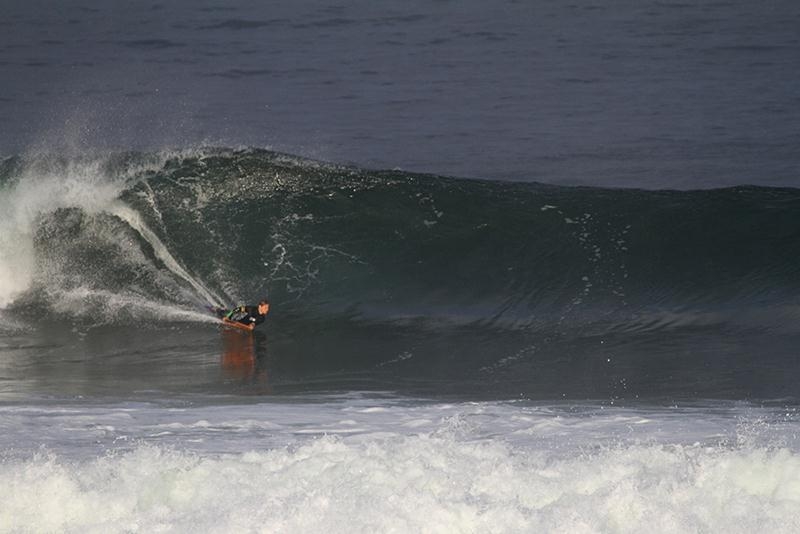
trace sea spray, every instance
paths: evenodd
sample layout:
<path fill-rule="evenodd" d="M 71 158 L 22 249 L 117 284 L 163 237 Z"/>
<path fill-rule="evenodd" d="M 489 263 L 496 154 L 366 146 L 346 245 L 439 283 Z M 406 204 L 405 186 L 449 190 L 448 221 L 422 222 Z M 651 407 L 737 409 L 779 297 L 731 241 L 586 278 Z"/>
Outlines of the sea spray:
<path fill-rule="evenodd" d="M 171 272 L 186 282 L 200 295 L 205 299 L 205 303 L 220 307 L 224 301 L 221 297 L 214 294 L 199 281 L 187 272 L 170 253 L 166 246 L 162 243 L 158 236 L 145 225 L 138 213 L 121 203 L 117 203 L 109 207 L 109 212 L 126 221 L 153 249 L 157 256 Z"/>
<path fill-rule="evenodd" d="M 151 164 L 160 169 L 163 159 L 155 163 L 148 158 L 137 159 L 137 164 L 124 165 L 114 164 L 108 158 L 84 158 L 76 160 L 40 156 L 22 165 L 18 175 L 6 180 L 0 191 L 0 297 L 0 307 L 6 307 L 35 285 L 43 287 L 52 300 L 51 304 L 54 308 L 69 309 L 78 293 L 98 299 L 105 293 L 110 297 L 122 297 L 126 292 L 121 290 L 115 294 L 103 288 L 81 287 L 63 288 L 58 271 L 47 273 L 48 267 L 64 263 L 64 258 L 47 258 L 54 243 L 38 243 L 43 249 L 37 250 L 37 238 L 43 225 L 58 226 L 61 218 L 58 214 L 77 210 L 86 217 L 91 218 L 112 215 L 125 222 L 152 249 L 163 266 L 181 281 L 191 287 L 202 304 L 220 305 L 225 299 L 215 294 L 185 270 L 137 213 L 120 200 L 120 194 L 136 182 L 138 176 L 144 175 Z M 122 242 L 109 224 L 105 236 L 100 236 L 102 229 L 86 239 L 108 239 L 110 245 L 119 248 Z M 93 267 L 84 264 L 85 280 L 91 280 Z M 163 303 L 151 303 L 144 308 L 164 307 Z M 128 300 L 147 301 L 146 297 L 131 299 L 129 294 Z M 130 256 L 139 255 L 135 249 L 130 249 Z M 53 280 L 47 280 L 47 274 L 54 274 Z"/>
<path fill-rule="evenodd" d="M 97 161 L 78 163 L 70 162 L 58 169 L 50 168 L 41 169 L 41 164 L 27 169 L 14 181 L 3 184 L 0 190 L 0 307 L 4 307 L 29 288 L 36 275 L 37 267 L 33 238 L 38 223 L 41 216 L 66 207 L 79 207 L 90 213 L 96 213 L 115 200 L 124 187 L 124 183 L 109 178 L 101 172 L 102 163 Z"/>

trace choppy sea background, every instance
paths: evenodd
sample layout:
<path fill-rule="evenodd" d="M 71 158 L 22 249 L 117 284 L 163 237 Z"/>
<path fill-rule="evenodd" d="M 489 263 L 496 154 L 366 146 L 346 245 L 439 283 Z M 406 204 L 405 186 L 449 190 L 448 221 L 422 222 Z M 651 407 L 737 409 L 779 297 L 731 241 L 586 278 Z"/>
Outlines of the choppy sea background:
<path fill-rule="evenodd" d="M 800 531 L 800 305 L 800 95 L 800 8 L 792 2 L 465 2 L 149 2 L 4 2 L 0 19 L 0 532 L 794 532 Z M 253 334 L 222 329 L 204 307 L 252 302 L 268 295 L 273 305 L 268 321 Z"/>

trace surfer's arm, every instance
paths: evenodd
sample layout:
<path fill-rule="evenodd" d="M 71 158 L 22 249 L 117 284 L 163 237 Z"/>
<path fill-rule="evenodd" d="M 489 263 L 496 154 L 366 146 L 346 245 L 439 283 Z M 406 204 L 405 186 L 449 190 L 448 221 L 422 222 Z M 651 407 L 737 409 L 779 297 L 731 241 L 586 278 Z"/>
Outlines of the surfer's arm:
<path fill-rule="evenodd" d="M 246 307 L 244 306 L 240 306 L 233 308 L 226 314 L 226 318 L 231 319 L 235 315 L 242 312 L 246 312 Z"/>

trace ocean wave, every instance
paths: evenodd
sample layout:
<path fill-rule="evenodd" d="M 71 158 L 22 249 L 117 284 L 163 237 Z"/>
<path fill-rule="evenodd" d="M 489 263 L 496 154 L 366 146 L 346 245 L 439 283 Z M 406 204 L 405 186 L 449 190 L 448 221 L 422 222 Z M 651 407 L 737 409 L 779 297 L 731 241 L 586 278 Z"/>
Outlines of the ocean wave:
<path fill-rule="evenodd" d="M 446 437 L 413 436 L 390 440 L 373 440 L 355 445 L 334 437 L 323 437 L 297 447 L 217 456 L 205 456 L 151 446 L 83 462 L 66 461 L 52 454 L 38 454 L 29 459 L 0 463 L 1 530 L 129 532 L 168 529 L 177 531 L 342 532 L 408 531 L 491 532 L 718 532 L 796 532 L 800 524 L 800 457 L 786 449 L 730 449 L 695 446 L 632 446 L 607 449 L 566 457 L 511 447 L 500 442 L 465 443 Z"/>
<path fill-rule="evenodd" d="M 468 180 L 395 171 L 375 171 L 317 162 L 265 150 L 206 148 L 149 154 L 127 153 L 71 159 L 40 155 L 6 159 L 0 167 L 0 302 L 8 316 L 30 320 L 128 324 L 201 321 L 203 306 L 251 302 L 268 295 L 275 304 L 271 320 L 317 372 L 338 368 L 394 376 L 452 374 L 501 388 L 526 382 L 520 393 L 638 395 L 660 391 L 665 380 L 689 395 L 711 388 L 713 395 L 798 396 L 791 380 L 800 313 L 800 190 L 748 187 L 698 191 L 652 191 L 561 187 L 538 184 Z"/>
<path fill-rule="evenodd" d="M 419 319 L 511 327 L 527 326 L 544 320 L 553 323 L 624 319 L 636 324 L 635 329 L 662 328 L 723 317 L 729 311 L 794 301 L 800 290 L 800 268 L 795 260 L 800 250 L 800 191 L 748 187 L 694 192 L 590 189 L 456 179 L 391 171 L 371 171 L 324 164 L 261 150 L 207 149 L 156 155 L 127 154 L 79 162 L 37 158 L 5 164 L 2 225 L 4 238 L 2 304 L 7 304 L 30 287 L 63 284 L 124 291 L 142 282 L 144 270 L 157 279 L 141 290 L 181 301 L 169 279 L 207 303 L 252 298 L 267 291 L 294 312 L 321 315 L 337 313 L 368 320 L 403 321 Z M 123 272 L 113 280 L 100 275 L 104 255 L 113 257 L 108 268 Z M 89 263 L 82 275 L 71 271 L 77 262 Z M 660 314 L 665 320 L 644 320 L 644 316 Z"/>

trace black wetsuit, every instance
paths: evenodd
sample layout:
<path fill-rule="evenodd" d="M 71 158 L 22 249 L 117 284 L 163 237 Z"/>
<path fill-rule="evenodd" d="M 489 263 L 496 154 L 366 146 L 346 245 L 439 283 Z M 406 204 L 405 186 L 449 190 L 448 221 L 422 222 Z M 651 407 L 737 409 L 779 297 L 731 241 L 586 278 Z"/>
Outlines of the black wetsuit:
<path fill-rule="evenodd" d="M 238 322 L 247 325 L 251 324 L 258 325 L 264 322 L 266 315 L 259 315 L 258 306 L 240 306 L 230 311 L 226 310 L 218 310 L 218 315 L 221 317 L 227 317 L 229 320 Z"/>

